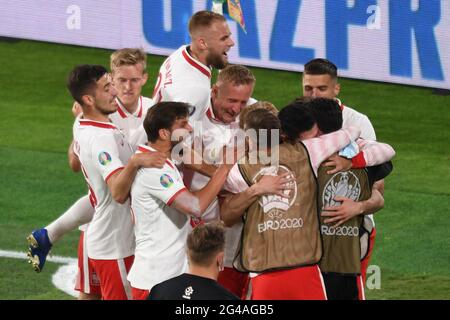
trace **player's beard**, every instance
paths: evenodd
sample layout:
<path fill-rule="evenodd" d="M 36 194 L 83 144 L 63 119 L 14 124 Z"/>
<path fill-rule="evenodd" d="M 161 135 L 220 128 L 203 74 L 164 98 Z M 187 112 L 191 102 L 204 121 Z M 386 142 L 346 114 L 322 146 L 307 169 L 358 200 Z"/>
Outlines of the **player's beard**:
<path fill-rule="evenodd" d="M 110 108 L 106 108 L 102 106 L 97 105 L 97 110 L 103 115 L 109 115 L 117 111 L 117 104 L 115 100 L 112 102 L 110 102 L 109 107 Z M 113 106 L 115 107 L 112 107 Z"/>
<path fill-rule="evenodd" d="M 222 54 L 219 54 L 210 52 L 206 58 L 207 65 L 219 70 L 225 68 L 228 63 L 223 57 Z"/>

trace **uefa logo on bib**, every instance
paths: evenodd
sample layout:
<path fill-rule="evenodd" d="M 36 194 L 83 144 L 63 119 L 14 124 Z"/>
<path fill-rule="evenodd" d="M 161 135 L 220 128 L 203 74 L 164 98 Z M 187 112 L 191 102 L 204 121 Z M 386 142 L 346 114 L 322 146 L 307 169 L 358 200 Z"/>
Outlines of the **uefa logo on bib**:
<path fill-rule="evenodd" d="M 293 190 L 285 190 L 284 192 L 285 196 L 284 197 L 277 195 L 265 195 L 260 197 L 259 203 L 263 209 L 263 213 L 269 213 L 270 217 L 279 215 L 283 211 L 287 211 L 291 207 L 295 200 L 297 196 L 297 186 L 296 181 L 292 182 Z M 288 177 L 294 177 L 294 174 L 285 166 L 281 165 L 277 166 L 263 167 L 254 177 L 252 182 L 256 183 L 262 175 L 270 175 L 274 176 L 286 173 L 290 173 Z"/>
<path fill-rule="evenodd" d="M 327 183 L 324 188 L 322 196 L 322 202 L 324 207 L 336 206 L 340 204 L 340 202 L 333 199 L 336 197 L 343 197 L 348 198 L 357 202 L 361 193 L 361 186 L 358 178 L 355 174 L 350 171 L 346 172 L 339 172 L 333 175 L 331 179 Z"/>

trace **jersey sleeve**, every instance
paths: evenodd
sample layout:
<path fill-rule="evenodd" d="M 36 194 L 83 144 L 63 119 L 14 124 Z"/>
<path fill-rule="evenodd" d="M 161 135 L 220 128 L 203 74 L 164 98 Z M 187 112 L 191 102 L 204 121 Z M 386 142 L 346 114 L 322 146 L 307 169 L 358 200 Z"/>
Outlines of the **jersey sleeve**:
<path fill-rule="evenodd" d="M 249 187 L 247 183 L 243 177 L 240 171 L 237 162 L 230 171 L 226 180 L 223 187 L 226 191 L 236 194 L 244 191 L 248 189 Z"/>
<path fill-rule="evenodd" d="M 343 129 L 327 134 L 315 138 L 304 140 L 303 143 L 307 149 L 310 156 L 311 164 L 316 175 L 318 168 L 322 162 L 334 153 L 341 149 L 354 140 L 360 135 L 360 130 L 355 127 L 348 127 Z"/>
<path fill-rule="evenodd" d="M 177 179 L 175 172 L 166 164 L 162 169 L 150 168 L 142 169 L 145 173 L 145 177 L 142 182 L 142 187 L 147 190 L 149 194 L 155 197 L 170 206 L 177 196 L 181 193 L 187 190 L 183 182 Z"/>
<path fill-rule="evenodd" d="M 113 174 L 119 170 L 124 168 L 124 165 L 120 159 L 117 145 L 113 135 L 106 134 L 97 135 L 93 140 L 92 147 L 92 160 L 96 165 L 97 171 L 98 169 L 106 183 L 109 178 Z"/>
<path fill-rule="evenodd" d="M 358 139 L 357 142 L 364 157 L 364 162 L 365 166 L 372 166 L 381 164 L 391 160 L 395 156 L 395 152 L 393 148 L 389 145 L 384 143 L 373 141 Z"/>
<path fill-rule="evenodd" d="M 372 140 L 374 141 L 376 140 L 376 136 L 375 131 L 372 124 L 369 119 L 366 115 L 363 115 L 361 118 L 361 127 L 360 125 L 361 131 L 361 138 L 368 140 Z"/>

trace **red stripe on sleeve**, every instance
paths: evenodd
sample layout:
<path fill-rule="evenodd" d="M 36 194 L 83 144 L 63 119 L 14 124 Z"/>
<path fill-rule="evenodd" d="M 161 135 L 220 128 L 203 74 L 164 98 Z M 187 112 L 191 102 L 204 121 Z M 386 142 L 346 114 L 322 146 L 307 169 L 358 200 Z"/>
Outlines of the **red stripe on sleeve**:
<path fill-rule="evenodd" d="M 187 188 L 182 188 L 182 189 L 178 191 L 168 200 L 167 205 L 170 206 L 173 202 L 177 196 L 183 192 L 187 191 Z"/>
<path fill-rule="evenodd" d="M 118 168 L 113 171 L 105 178 L 105 179 L 106 184 L 108 180 L 112 175 L 120 170 L 124 169 L 124 167 L 120 167 Z"/>

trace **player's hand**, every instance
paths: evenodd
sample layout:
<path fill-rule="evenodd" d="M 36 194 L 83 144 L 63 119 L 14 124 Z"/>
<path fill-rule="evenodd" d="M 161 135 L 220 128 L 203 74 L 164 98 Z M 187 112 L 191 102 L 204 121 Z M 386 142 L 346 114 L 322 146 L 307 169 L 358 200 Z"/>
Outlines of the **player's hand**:
<path fill-rule="evenodd" d="M 335 197 L 334 200 L 342 202 L 340 206 L 326 207 L 321 212 L 322 217 L 328 217 L 324 221 L 324 223 L 329 224 L 334 223 L 334 228 L 342 224 L 355 216 L 363 213 L 363 209 L 362 202 L 357 202 L 348 198 L 342 197 Z"/>
<path fill-rule="evenodd" d="M 330 156 L 326 161 L 322 163 L 322 166 L 325 166 L 334 167 L 334 169 L 327 171 L 327 174 L 333 174 L 338 172 L 347 171 L 351 169 L 352 165 L 352 161 L 343 157 L 342 157 L 337 154 L 333 154 L 335 155 Z"/>
<path fill-rule="evenodd" d="M 257 182 L 258 194 L 263 195 L 267 194 L 278 195 L 286 198 L 289 197 L 290 191 L 294 189 L 294 185 L 296 182 L 294 178 L 291 173 L 286 172 L 280 175 L 275 176 L 271 175 L 265 175 Z"/>
<path fill-rule="evenodd" d="M 72 112 L 74 117 L 76 118 L 81 112 L 82 114 L 82 108 L 80 104 L 76 101 L 74 101 L 72 108 Z"/>
<path fill-rule="evenodd" d="M 162 168 L 164 165 L 166 160 L 166 156 L 163 154 L 159 152 L 155 151 L 151 151 L 142 153 L 136 155 L 138 158 L 138 163 L 140 167 L 151 168 Z"/>

